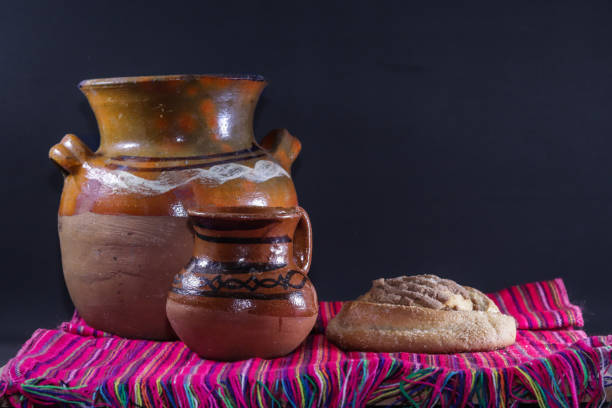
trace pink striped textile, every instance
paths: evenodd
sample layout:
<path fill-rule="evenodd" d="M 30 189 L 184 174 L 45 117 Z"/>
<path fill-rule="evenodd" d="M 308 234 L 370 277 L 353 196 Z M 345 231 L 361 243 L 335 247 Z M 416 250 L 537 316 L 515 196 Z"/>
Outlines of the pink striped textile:
<path fill-rule="evenodd" d="M 503 312 L 515 316 L 519 326 L 516 345 L 493 352 L 451 354 L 376 353 L 344 352 L 326 340 L 323 332 L 327 323 L 341 308 L 343 302 L 321 302 L 319 319 L 313 332 L 297 350 L 285 357 L 267 360 L 257 358 L 231 363 L 202 360 L 182 343 L 123 339 L 91 328 L 76 313 L 72 320 L 53 330 L 38 329 L 0 374 L 0 395 L 13 406 L 30 407 L 41 405 L 136 407 L 260 407 L 364 406 L 369 404 L 458 407 L 477 405 L 491 407 L 510 407 L 522 402 L 536 403 L 544 407 L 577 407 L 581 401 L 595 407 L 604 399 L 604 386 L 612 381 L 607 373 L 612 361 L 612 336 L 590 337 L 575 328 L 584 325 L 580 309 L 570 303 L 562 279 L 510 287 L 489 295 Z"/>

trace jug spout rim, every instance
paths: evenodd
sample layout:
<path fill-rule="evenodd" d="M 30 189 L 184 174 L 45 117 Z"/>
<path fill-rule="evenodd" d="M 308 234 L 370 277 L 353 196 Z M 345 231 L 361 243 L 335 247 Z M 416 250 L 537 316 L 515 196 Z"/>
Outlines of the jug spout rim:
<path fill-rule="evenodd" d="M 95 87 L 108 87 L 151 82 L 162 82 L 181 81 L 200 80 L 206 78 L 225 80 L 243 81 L 262 82 L 266 82 L 265 78 L 261 75 L 255 74 L 175 74 L 171 75 L 156 75 L 134 76 L 103 78 L 88 79 L 81 81 L 78 85 L 79 89 Z"/>
<path fill-rule="evenodd" d="M 299 209 L 295 207 L 276 207 L 254 206 L 240 206 L 238 207 L 208 207 L 188 209 L 187 212 L 190 217 L 197 220 L 202 219 L 233 220 L 274 220 L 300 217 L 301 213 Z"/>

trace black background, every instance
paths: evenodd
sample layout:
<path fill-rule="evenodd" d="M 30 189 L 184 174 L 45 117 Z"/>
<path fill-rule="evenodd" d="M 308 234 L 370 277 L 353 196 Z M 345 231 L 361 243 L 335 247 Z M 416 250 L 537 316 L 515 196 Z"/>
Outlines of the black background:
<path fill-rule="evenodd" d="M 44 2 L 4 3 L 0 12 L 0 128 L 2 132 L 2 252 L 1 341 L 15 345 L 24 341 L 37 327 L 53 327 L 71 315 L 72 307 L 63 283 L 55 218 L 63 179 L 47 158 L 47 150 L 67 132 L 74 132 L 95 150 L 99 140 L 94 116 L 75 84 L 86 78 L 173 73 L 259 73 L 269 81 L 256 112 L 255 131 L 259 139 L 271 128 L 286 127 L 303 142 L 303 150 L 293 170 L 300 201 L 311 215 L 315 237 L 312 277 L 322 300 L 353 298 L 367 290 L 373 278 L 432 272 L 487 291 L 523 282 L 563 277 L 573 301 L 584 307 L 587 331 L 594 334 L 612 333 L 611 283 L 612 175 L 612 6 L 607 2 L 470 2 L 468 6 L 447 2 L 326 2 L 306 7 L 306 2 Z"/>

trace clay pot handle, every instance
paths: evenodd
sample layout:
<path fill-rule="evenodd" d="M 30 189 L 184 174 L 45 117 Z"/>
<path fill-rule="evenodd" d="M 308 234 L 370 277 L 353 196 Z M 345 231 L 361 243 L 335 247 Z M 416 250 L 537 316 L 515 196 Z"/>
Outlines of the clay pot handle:
<path fill-rule="evenodd" d="M 297 207 L 298 211 L 301 215 L 301 219 L 298 223 L 294 236 L 294 242 L 293 246 L 295 263 L 301 270 L 304 274 L 308 273 L 311 265 L 312 251 L 312 230 L 310 218 L 305 210 L 301 207 Z"/>
<path fill-rule="evenodd" d="M 267 134 L 263 139 L 261 145 L 263 148 L 270 152 L 276 161 L 288 172 L 290 172 L 291 166 L 299 154 L 301 147 L 300 141 L 285 129 L 274 129 Z"/>
<path fill-rule="evenodd" d="M 66 134 L 59 143 L 52 147 L 49 152 L 49 158 L 64 170 L 69 173 L 72 173 L 78 169 L 86 161 L 88 157 L 92 155 L 92 151 L 74 134 Z"/>

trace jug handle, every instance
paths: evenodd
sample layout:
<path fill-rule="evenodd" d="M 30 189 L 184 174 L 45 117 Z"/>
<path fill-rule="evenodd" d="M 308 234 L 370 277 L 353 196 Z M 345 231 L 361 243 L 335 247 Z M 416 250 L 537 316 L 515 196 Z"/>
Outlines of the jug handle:
<path fill-rule="evenodd" d="M 303 208 L 298 206 L 297 209 L 301 216 L 300 221 L 298 222 L 294 236 L 293 250 L 293 254 L 296 265 L 300 268 L 302 273 L 307 274 L 309 271 L 311 265 L 312 251 L 312 228 L 310 219 L 307 213 Z"/>
<path fill-rule="evenodd" d="M 301 149 L 301 144 L 299 140 L 288 132 L 287 129 L 274 129 L 267 133 L 265 137 L 262 140 L 261 145 L 265 150 L 269 151 L 275 160 L 288 172 L 290 172 L 291 166 L 298 156 Z"/>
<path fill-rule="evenodd" d="M 67 173 L 74 173 L 93 153 L 75 134 L 66 134 L 59 143 L 53 146 L 49 151 L 49 158 Z"/>

